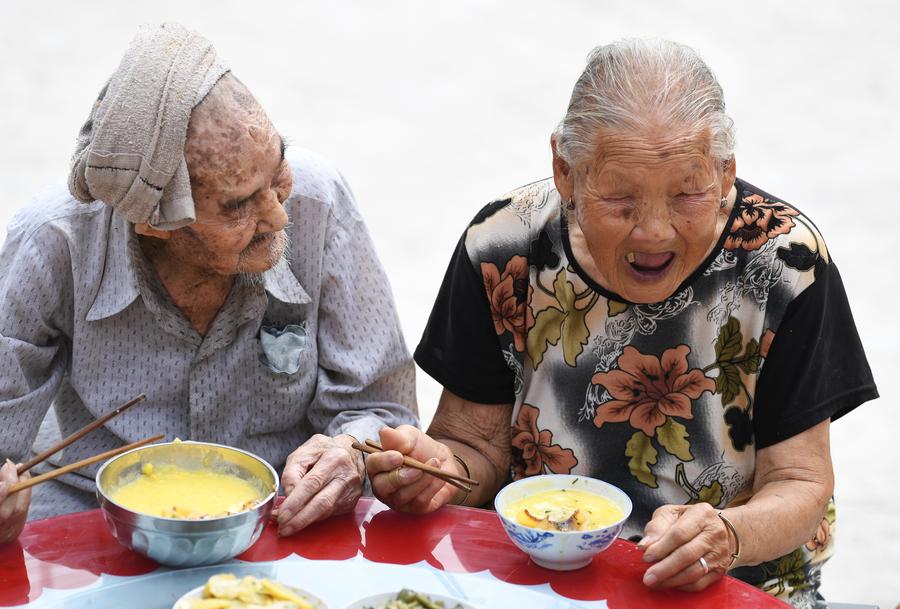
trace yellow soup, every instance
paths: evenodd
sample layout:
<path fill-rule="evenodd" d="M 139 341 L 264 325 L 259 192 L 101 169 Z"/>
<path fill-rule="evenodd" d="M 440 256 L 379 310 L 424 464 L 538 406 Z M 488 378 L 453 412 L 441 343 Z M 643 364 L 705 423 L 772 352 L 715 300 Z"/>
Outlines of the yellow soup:
<path fill-rule="evenodd" d="M 511 503 L 505 511 L 505 516 L 521 525 L 538 529 L 566 531 L 573 530 L 594 530 L 614 524 L 623 518 L 624 513 L 617 505 L 607 498 L 585 491 L 573 489 L 558 489 L 540 492 Z"/>
<path fill-rule="evenodd" d="M 260 490 L 248 481 L 232 475 L 210 471 L 196 471 L 183 469 L 173 465 L 159 465 L 145 464 L 142 468 L 142 474 L 136 479 L 121 486 L 110 494 L 110 498 L 118 504 L 136 512 L 172 518 L 200 519 L 223 516 L 240 512 L 250 508 L 261 499 Z"/>

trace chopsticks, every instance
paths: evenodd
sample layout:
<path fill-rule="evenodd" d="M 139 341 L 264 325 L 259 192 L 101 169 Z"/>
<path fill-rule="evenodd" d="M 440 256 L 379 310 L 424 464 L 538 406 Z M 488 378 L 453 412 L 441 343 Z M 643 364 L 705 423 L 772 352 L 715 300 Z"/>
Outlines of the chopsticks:
<path fill-rule="evenodd" d="M 24 463 L 17 468 L 17 474 L 20 475 L 42 462 L 54 454 L 101 426 L 111 419 L 120 414 L 132 406 L 142 401 L 147 397 L 143 393 L 121 405 L 107 414 L 75 432 L 43 452 Z"/>
<path fill-rule="evenodd" d="M 25 481 L 14 484 L 9 488 L 9 494 L 13 494 L 20 491 L 70 472 L 123 453 L 136 448 L 155 442 L 164 438 L 164 434 L 160 434 L 155 436 L 126 445 L 70 464 L 40 475 Z"/>
<path fill-rule="evenodd" d="M 440 469 L 431 466 L 404 455 L 403 458 L 403 464 L 408 467 L 419 470 L 443 480 L 453 486 L 462 490 L 469 494 L 473 489 L 468 485 L 477 486 L 481 483 L 476 480 L 462 476 L 455 475 Z M 365 445 L 353 442 L 352 447 L 367 454 L 373 454 L 385 451 L 383 447 L 377 442 L 367 439 Z"/>

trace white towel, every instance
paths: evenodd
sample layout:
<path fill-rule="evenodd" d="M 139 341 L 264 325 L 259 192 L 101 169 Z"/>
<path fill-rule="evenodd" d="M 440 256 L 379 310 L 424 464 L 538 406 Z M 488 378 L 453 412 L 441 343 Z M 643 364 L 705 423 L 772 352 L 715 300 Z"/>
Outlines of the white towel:
<path fill-rule="evenodd" d="M 173 230 L 191 223 L 196 219 L 184 149 L 189 118 L 192 110 L 228 70 L 208 40 L 178 24 L 166 23 L 161 25 L 142 27 L 126 52 L 118 68 L 101 92 L 79 134 L 69 177 L 69 189 L 74 197 L 85 202 L 100 200 L 112 206 L 119 215 L 133 223 L 148 223 L 163 230 Z"/>

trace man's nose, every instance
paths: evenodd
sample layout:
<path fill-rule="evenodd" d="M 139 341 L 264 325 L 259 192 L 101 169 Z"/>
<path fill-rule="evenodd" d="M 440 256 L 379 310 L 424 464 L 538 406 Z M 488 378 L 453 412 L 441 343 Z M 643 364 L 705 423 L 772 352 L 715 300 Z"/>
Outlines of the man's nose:
<path fill-rule="evenodd" d="M 276 232 L 285 228 L 288 222 L 288 217 L 284 205 L 279 199 L 275 191 L 270 189 L 266 194 L 264 200 L 260 202 L 259 210 L 257 218 L 257 225 L 259 232 Z"/>

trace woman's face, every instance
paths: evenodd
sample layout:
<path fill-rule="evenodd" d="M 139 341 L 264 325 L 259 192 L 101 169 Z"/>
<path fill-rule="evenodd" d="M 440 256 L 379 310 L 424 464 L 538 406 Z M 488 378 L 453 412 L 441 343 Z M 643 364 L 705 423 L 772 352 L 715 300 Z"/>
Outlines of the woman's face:
<path fill-rule="evenodd" d="M 720 200 L 728 194 L 734 182 L 734 161 L 723 166 L 709 155 L 708 136 L 689 131 L 674 131 L 658 128 L 636 133 L 613 133 L 600 135 L 593 161 L 577 168 L 569 167 L 557 154 L 554 141 L 554 176 L 557 188 L 565 201 L 572 197 L 575 207 L 570 228 L 576 253 L 578 240 L 586 247 L 593 265 L 588 265 L 600 284 L 630 301 L 640 303 L 659 302 L 670 296 L 707 256 L 724 228 L 729 209 L 721 207 Z"/>

